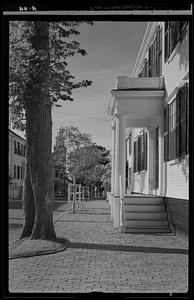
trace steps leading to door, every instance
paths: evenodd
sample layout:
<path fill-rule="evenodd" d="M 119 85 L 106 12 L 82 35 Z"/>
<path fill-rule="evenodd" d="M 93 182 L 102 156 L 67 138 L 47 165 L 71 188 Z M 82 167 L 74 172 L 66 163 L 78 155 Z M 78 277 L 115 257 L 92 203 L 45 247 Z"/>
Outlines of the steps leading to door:
<path fill-rule="evenodd" d="M 164 202 L 163 201 L 163 197 L 160 197 L 143 195 L 141 196 L 134 195 L 130 196 L 124 196 L 123 219 L 123 225 L 120 232 L 137 233 L 171 233 L 170 225 L 165 208 Z"/>

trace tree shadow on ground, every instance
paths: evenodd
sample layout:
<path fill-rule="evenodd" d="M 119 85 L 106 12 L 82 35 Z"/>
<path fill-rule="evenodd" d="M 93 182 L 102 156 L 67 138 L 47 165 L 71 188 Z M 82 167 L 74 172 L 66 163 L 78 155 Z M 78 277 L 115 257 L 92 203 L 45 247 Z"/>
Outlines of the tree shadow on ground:
<path fill-rule="evenodd" d="M 84 222 L 89 223 L 108 223 L 112 224 L 112 222 L 110 220 L 106 221 L 107 220 L 103 221 L 99 220 L 100 221 L 88 220 L 59 220 L 59 219 L 54 222 L 63 222 L 61 223 L 65 222 L 69 223 L 72 222 L 70 223 L 74 222 L 78 222 L 78 223 L 83 222 L 86 223 Z"/>
<path fill-rule="evenodd" d="M 106 244 L 86 243 L 80 243 L 70 242 L 68 248 L 73 248 L 80 249 L 78 248 L 85 249 L 96 249 L 114 251 L 134 252 L 154 253 L 174 254 L 188 254 L 188 250 L 186 249 L 170 248 L 152 247 L 138 246 L 118 245 Z"/>

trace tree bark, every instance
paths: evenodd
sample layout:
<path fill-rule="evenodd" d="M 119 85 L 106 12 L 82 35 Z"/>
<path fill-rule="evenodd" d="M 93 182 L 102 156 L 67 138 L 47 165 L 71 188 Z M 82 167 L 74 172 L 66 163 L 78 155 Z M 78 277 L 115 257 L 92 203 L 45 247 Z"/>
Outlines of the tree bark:
<path fill-rule="evenodd" d="M 23 200 L 25 216 L 25 223 L 21 237 L 29 236 L 33 239 L 45 239 L 49 240 L 57 238 L 56 237 L 53 221 L 53 212 L 52 208 L 53 204 L 53 188 L 52 165 L 52 158 L 51 154 L 52 144 L 52 129 L 51 106 L 48 88 L 46 84 L 48 79 L 49 47 L 49 26 L 48 22 L 34 22 L 35 25 L 34 30 L 33 46 L 38 55 L 42 49 L 43 51 L 43 59 L 39 60 L 38 73 L 30 77 L 30 84 L 34 95 L 34 99 L 28 98 L 26 100 L 26 140 L 27 144 L 26 151 L 26 175 L 24 187 Z"/>

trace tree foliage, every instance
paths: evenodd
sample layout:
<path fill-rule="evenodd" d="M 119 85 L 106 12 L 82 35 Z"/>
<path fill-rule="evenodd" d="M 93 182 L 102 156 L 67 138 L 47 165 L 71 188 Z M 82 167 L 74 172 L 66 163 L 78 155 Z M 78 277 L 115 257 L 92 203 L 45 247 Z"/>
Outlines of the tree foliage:
<path fill-rule="evenodd" d="M 10 118 L 15 128 L 23 130 L 25 129 L 25 120 L 26 96 L 32 100 L 30 101 L 38 101 L 38 96 L 36 93 L 36 86 L 40 87 L 41 82 L 36 80 L 42 72 L 43 74 L 45 57 L 48 58 L 49 64 L 47 82 L 44 81 L 41 86 L 42 90 L 49 89 L 50 103 L 53 106 L 61 106 L 57 104 L 58 100 L 65 100 L 73 101 L 72 94 L 72 90 L 82 87 L 86 87 L 93 83 L 89 80 L 83 80 L 80 82 L 75 82 L 75 79 L 68 69 L 68 58 L 78 54 L 84 56 L 88 54 L 84 49 L 80 48 L 79 42 L 71 39 L 71 35 L 79 35 L 78 27 L 82 22 L 73 22 L 69 21 L 65 22 L 49 22 L 49 51 L 42 50 L 36 51 L 34 46 L 36 42 L 34 33 L 36 22 L 26 21 L 10 21 L 9 48 L 9 90 L 10 112 Z M 92 24 L 92 22 L 86 22 L 84 23 Z"/>
<path fill-rule="evenodd" d="M 109 151 L 107 151 L 105 147 L 100 146 L 93 142 L 90 135 L 86 133 L 81 133 L 77 127 L 71 126 L 69 127 L 61 127 L 58 131 L 56 141 L 60 141 L 61 144 L 65 145 L 67 151 L 66 164 L 67 169 L 70 177 L 76 177 L 76 182 L 85 185 L 95 186 L 95 183 L 104 181 L 109 180 L 110 176 L 110 156 Z M 61 157 L 62 157 L 59 153 L 58 158 L 58 163 L 62 162 Z"/>
<path fill-rule="evenodd" d="M 22 231 L 21 238 L 29 237 L 32 239 L 55 239 L 56 237 L 53 220 L 53 187 L 52 164 L 51 147 L 52 149 L 52 120 L 51 109 L 59 99 L 72 101 L 72 89 L 90 85 L 91 81 L 84 80 L 75 84 L 73 75 L 68 70 L 67 58 L 76 54 L 86 55 L 85 50 L 81 49 L 76 41 L 69 41 L 68 38 L 73 34 L 80 33 L 75 29 L 81 22 L 69 22 L 49 23 L 45 21 L 37 21 L 33 22 L 25 21 L 10 21 L 9 66 L 9 85 L 10 117 L 12 122 L 17 129 L 25 129 L 26 137 L 26 165 L 22 200 L 25 216 L 24 225 Z"/>

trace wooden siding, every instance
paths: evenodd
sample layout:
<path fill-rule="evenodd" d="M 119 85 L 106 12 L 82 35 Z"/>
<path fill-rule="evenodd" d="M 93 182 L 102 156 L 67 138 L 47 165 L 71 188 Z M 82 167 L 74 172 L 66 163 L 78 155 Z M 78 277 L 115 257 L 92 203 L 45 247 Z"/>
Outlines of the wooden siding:
<path fill-rule="evenodd" d="M 187 159 L 183 159 L 182 161 L 178 162 L 170 162 L 166 163 L 166 168 L 164 177 L 165 179 L 165 196 L 170 197 L 180 198 L 184 199 L 188 199 L 189 197 L 189 164 Z"/>

